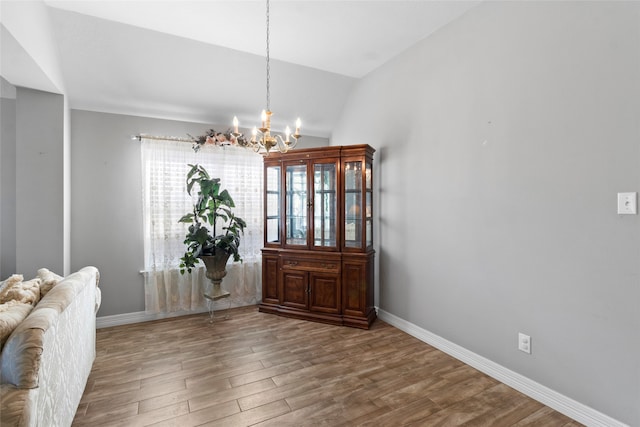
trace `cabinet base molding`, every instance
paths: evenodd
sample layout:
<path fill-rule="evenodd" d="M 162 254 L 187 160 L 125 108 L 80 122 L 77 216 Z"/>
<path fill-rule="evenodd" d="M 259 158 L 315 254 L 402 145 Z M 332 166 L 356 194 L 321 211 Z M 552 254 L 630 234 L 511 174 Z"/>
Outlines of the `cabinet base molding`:
<path fill-rule="evenodd" d="M 363 329 L 369 329 L 374 320 L 377 318 L 375 309 L 371 308 L 366 316 L 362 317 L 335 315 L 326 315 L 318 313 L 314 313 L 267 303 L 261 303 L 257 306 L 260 312 L 278 315 L 280 316 L 335 325 L 353 327 Z"/>
<path fill-rule="evenodd" d="M 373 322 L 377 317 L 375 309 L 372 307 L 369 311 L 365 317 L 343 316 L 343 325 L 353 327 L 364 329 L 369 329 Z"/>

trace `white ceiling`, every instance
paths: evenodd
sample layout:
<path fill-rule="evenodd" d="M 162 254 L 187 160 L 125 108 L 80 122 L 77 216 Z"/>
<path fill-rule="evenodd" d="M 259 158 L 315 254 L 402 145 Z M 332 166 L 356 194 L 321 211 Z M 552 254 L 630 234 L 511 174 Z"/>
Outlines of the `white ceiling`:
<path fill-rule="evenodd" d="M 359 78 L 462 14 L 479 1 L 452 0 L 372 1 L 304 0 L 270 0 L 270 51 L 273 58 L 347 76 Z M 266 1 L 245 0 L 173 1 L 148 0 L 144 1 L 86 1 L 44 0 L 49 6 L 182 37 L 206 43 L 264 56 L 266 45 Z"/>
<path fill-rule="evenodd" d="M 240 0 L 231 1 L 111 0 L 76 1 L 44 0 L 49 9 L 60 57 L 65 86 L 71 108 L 141 115 L 211 123 L 227 123 L 235 113 L 247 126 L 265 105 L 266 1 Z M 351 87 L 357 80 L 466 12 L 481 1 L 427 0 L 400 1 L 270 0 L 271 105 L 276 126 L 279 118 L 296 119 L 289 116 L 302 116 L 306 133 L 329 137 Z"/>

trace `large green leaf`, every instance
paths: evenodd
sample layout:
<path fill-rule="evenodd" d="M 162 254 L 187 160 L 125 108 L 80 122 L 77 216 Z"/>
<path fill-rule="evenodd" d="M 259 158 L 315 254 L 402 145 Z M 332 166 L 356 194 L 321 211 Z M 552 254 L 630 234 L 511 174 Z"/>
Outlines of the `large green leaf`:
<path fill-rule="evenodd" d="M 187 214 L 184 215 L 184 216 L 180 218 L 178 222 L 189 223 L 190 223 L 193 221 L 194 215 L 191 213 Z"/>
<path fill-rule="evenodd" d="M 220 199 L 228 206 L 233 208 L 235 206 L 234 202 L 232 198 L 226 189 L 220 193 Z"/>

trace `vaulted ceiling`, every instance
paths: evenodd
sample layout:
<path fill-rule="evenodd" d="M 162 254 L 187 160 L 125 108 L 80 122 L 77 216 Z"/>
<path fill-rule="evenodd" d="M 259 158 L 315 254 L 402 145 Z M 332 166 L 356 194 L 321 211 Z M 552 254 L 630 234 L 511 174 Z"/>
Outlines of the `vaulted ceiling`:
<path fill-rule="evenodd" d="M 46 0 L 71 108 L 214 123 L 228 123 L 237 114 L 242 124 L 253 125 L 266 102 L 266 1 L 70 1 Z M 302 116 L 305 133 L 320 136 L 329 136 L 350 90 L 356 81 L 475 6 L 480 1 L 404 1 L 270 0 L 271 108 L 274 112 L 274 126 Z"/>

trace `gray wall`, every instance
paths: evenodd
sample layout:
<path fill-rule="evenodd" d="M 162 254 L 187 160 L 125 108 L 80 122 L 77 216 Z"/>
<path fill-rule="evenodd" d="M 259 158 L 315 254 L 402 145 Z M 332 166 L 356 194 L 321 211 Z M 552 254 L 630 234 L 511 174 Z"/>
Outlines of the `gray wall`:
<path fill-rule="evenodd" d="M 64 272 L 64 164 L 63 160 L 64 148 L 64 100 L 62 95 L 22 88 L 18 87 L 16 97 L 16 142 L 15 157 L 16 161 L 15 202 L 16 215 L 15 220 L 15 241 L 16 271 L 28 278 L 35 277 L 38 268 L 45 267 L 56 272 Z"/>
<path fill-rule="evenodd" d="M 12 274 L 16 273 L 16 234 L 15 230 L 16 224 L 16 88 L 11 85 L 4 79 L 0 77 L 0 201 L 0 280 L 3 280 Z"/>
<path fill-rule="evenodd" d="M 368 143 L 377 148 L 378 305 L 384 310 L 632 426 L 640 424 L 640 217 L 616 215 L 616 192 L 640 191 L 640 2 L 485 2 L 363 79 L 354 90 L 332 139 L 332 144 Z M 532 336 L 532 355 L 517 351 L 518 331 Z"/>
<path fill-rule="evenodd" d="M 95 265 L 101 272 L 102 304 L 97 316 L 105 316 L 144 311 L 144 297 L 143 280 L 140 274 L 144 263 L 143 253 L 140 144 L 130 138 L 134 135 L 143 134 L 162 136 L 187 137 L 187 134 L 200 135 L 210 128 L 226 130 L 227 126 L 164 120 L 132 116 L 73 110 L 71 111 L 71 270 L 74 271 L 87 265 Z M 300 147 L 327 145 L 329 141 L 324 138 L 304 137 L 300 142 Z"/>

